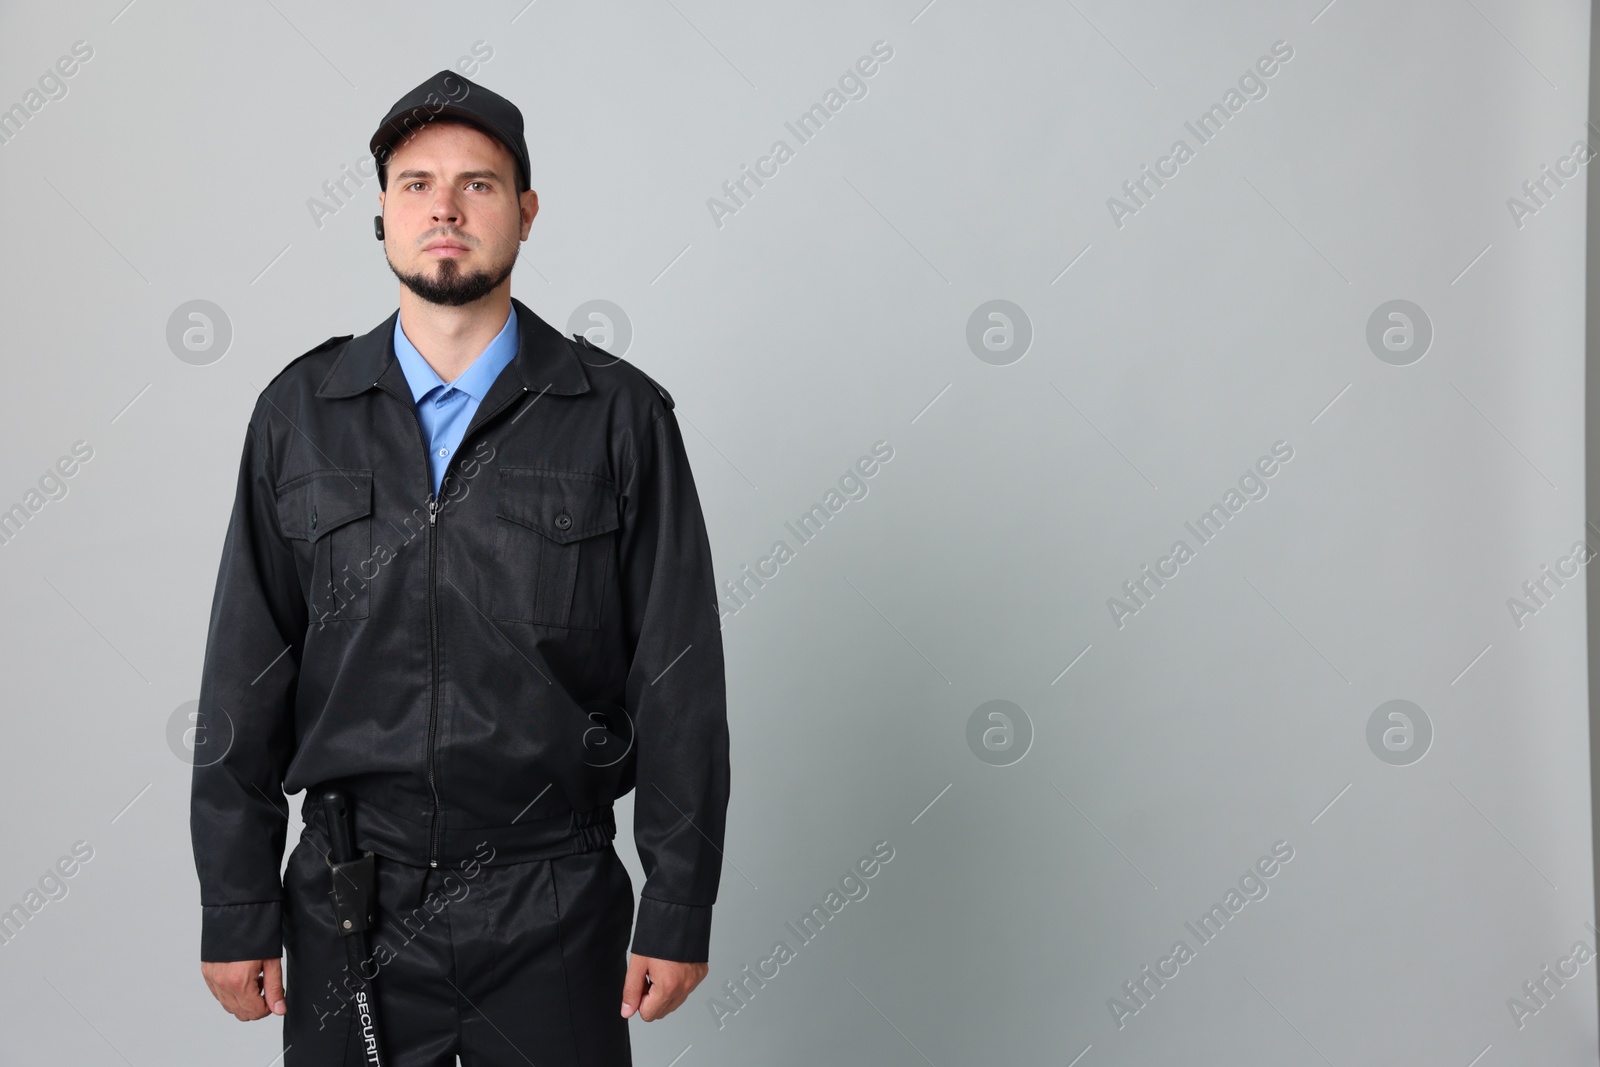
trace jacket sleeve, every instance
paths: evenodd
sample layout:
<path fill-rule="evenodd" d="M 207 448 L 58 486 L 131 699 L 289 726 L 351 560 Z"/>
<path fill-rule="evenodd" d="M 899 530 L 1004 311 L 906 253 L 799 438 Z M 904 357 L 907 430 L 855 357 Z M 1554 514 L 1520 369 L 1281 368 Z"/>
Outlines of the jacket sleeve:
<path fill-rule="evenodd" d="M 625 703 L 635 731 L 637 755 L 634 838 L 645 874 L 631 943 L 635 954 L 684 962 L 708 962 L 712 908 L 720 882 L 729 781 L 728 735 L 723 653 L 715 583 L 706 527 L 678 423 L 668 407 L 636 443 L 636 461 L 625 481 L 624 530 L 621 558 L 626 623 L 632 657 L 625 685 Z"/>
<path fill-rule="evenodd" d="M 288 806 L 281 784 L 293 747 L 293 702 L 307 613 L 292 549 L 281 533 L 260 401 L 246 432 L 233 507 L 224 542 L 210 618 L 200 689 L 191 788 L 191 837 L 202 902 L 201 959 L 214 962 L 277 958 L 281 953 L 281 863 L 287 830 Z"/>

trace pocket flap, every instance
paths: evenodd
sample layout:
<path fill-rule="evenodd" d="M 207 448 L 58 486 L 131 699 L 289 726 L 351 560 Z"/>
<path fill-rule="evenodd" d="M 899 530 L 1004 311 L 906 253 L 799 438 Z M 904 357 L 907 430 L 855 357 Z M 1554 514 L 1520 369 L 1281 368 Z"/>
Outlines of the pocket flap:
<path fill-rule="evenodd" d="M 609 483 L 589 475 L 530 468 L 503 468 L 499 469 L 497 515 L 530 528 L 558 543 L 566 543 L 618 529 L 620 522 L 615 492 Z"/>
<path fill-rule="evenodd" d="M 324 470 L 310 473 L 292 481 L 278 492 L 277 503 L 280 521 L 285 536 L 314 542 L 333 530 L 349 522 L 370 514 L 372 505 L 372 476 L 369 470 Z"/>

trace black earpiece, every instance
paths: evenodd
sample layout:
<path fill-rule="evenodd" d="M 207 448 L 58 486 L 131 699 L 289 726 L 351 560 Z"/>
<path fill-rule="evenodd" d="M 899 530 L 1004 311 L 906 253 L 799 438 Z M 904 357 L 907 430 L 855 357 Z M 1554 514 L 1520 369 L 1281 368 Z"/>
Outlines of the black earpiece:
<path fill-rule="evenodd" d="M 374 218 L 374 227 L 376 238 L 381 241 L 384 240 L 384 234 L 383 217 L 377 214 Z"/>

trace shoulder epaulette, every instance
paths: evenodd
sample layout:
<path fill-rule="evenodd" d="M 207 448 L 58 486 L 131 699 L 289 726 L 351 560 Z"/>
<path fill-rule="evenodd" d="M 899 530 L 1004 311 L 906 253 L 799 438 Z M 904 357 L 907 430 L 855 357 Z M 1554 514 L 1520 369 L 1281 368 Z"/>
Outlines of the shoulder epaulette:
<path fill-rule="evenodd" d="M 645 377 L 661 396 L 668 410 L 674 409 L 674 402 L 671 396 L 665 388 L 640 369 L 639 373 Z"/>
<path fill-rule="evenodd" d="M 661 397 L 668 410 L 673 410 L 674 402 L 669 392 L 661 385 L 634 364 L 627 363 L 631 367 L 647 380 L 655 389 Z M 581 333 L 573 333 L 573 340 L 578 343 L 603 354 L 618 362 L 627 362 L 589 340 L 587 336 Z"/>
<path fill-rule="evenodd" d="M 270 384 L 275 381 L 299 362 L 317 353 L 327 350 L 352 339 L 354 335 L 343 335 L 331 337 L 306 352 L 296 357 L 283 367 L 271 380 Z"/>
<path fill-rule="evenodd" d="M 341 335 L 329 338 L 303 355 L 308 355 L 325 350 L 343 342 L 353 339 L 354 335 Z"/>

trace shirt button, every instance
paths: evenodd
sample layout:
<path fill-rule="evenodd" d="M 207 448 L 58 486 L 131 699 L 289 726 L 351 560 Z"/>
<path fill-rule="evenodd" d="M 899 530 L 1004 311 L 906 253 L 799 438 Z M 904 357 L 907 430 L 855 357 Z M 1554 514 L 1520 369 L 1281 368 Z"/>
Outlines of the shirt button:
<path fill-rule="evenodd" d="M 447 455 L 447 449 L 441 447 L 438 452 L 439 456 L 443 457 Z"/>
<path fill-rule="evenodd" d="M 563 511 L 557 515 L 554 521 L 554 525 L 559 529 L 563 531 L 569 529 L 572 524 L 572 520 L 570 516 L 567 512 Z"/>

